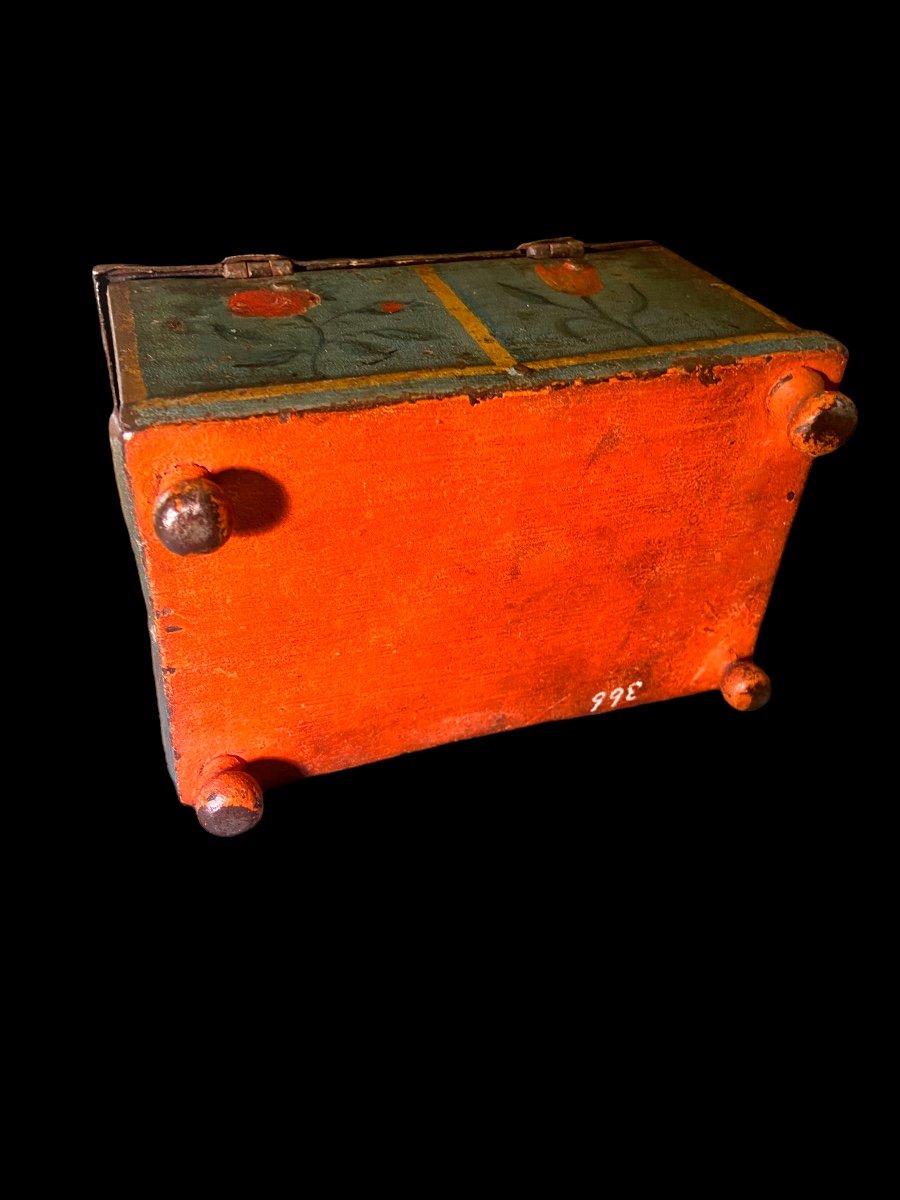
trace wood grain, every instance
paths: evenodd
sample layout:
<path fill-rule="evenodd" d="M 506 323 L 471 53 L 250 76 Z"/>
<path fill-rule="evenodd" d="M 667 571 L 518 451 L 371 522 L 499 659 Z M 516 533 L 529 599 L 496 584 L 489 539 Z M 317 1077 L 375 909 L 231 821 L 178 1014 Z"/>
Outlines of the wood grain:
<path fill-rule="evenodd" d="M 263 786 L 476 735 L 716 689 L 728 663 L 751 656 L 776 569 L 811 461 L 789 442 L 783 417 L 765 404 L 775 382 L 802 366 L 838 383 L 844 360 L 837 351 L 761 354 L 724 365 L 674 368 L 649 378 L 622 376 L 599 383 L 502 394 L 475 404 L 465 394 L 351 411 L 297 412 L 154 427 L 123 436 L 122 451 L 144 566 L 179 793 L 190 804 L 210 762 L 222 754 L 239 756 Z M 162 479 L 185 461 L 199 465 L 231 493 L 236 529 L 227 544 L 208 556 L 179 558 L 157 542 L 151 519 Z M 260 512 L 240 512 L 255 495 Z"/>

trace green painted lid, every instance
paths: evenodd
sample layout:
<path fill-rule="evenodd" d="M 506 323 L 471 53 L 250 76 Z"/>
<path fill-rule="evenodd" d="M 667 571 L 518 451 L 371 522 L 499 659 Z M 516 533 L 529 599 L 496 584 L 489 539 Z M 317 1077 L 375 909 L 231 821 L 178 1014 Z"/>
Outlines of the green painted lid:
<path fill-rule="evenodd" d="M 107 314 L 122 422 L 127 429 L 188 420 L 210 420 L 275 412 L 389 404 L 434 395 L 469 395 L 473 402 L 492 394 L 690 366 L 779 350 L 834 347 L 832 339 L 803 331 L 653 242 L 588 247 L 567 257 L 534 258 L 521 253 L 387 263 L 296 264 L 292 273 L 260 278 L 222 277 L 221 268 L 197 268 L 197 275 L 138 268 L 99 268 L 101 307 Z"/>

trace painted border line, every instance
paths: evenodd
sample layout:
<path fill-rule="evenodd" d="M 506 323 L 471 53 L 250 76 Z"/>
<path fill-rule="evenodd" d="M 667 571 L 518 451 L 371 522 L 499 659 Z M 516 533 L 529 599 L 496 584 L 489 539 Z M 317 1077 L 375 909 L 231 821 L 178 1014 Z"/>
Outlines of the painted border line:
<path fill-rule="evenodd" d="M 461 379 L 508 374 L 511 391 L 520 389 L 524 380 L 512 370 L 489 364 L 472 366 L 438 368 L 327 379 L 308 380 L 254 388 L 227 389 L 148 398 L 129 405 L 133 409 L 195 404 L 214 404 L 218 402 L 266 400 L 320 392 L 355 390 L 399 384 L 426 384 L 430 380 L 457 377 Z M 616 362 L 719 349 L 726 350 L 740 345 L 794 343 L 805 335 L 814 338 L 823 336 L 810 331 L 773 331 L 711 339 L 648 346 L 644 345 L 583 355 L 532 361 L 520 365 L 530 372 L 539 373 L 567 367 L 588 366 L 605 362 Z"/>
<path fill-rule="evenodd" d="M 487 355 L 493 364 L 505 368 L 514 366 L 517 360 L 496 340 L 484 324 L 437 272 L 433 266 L 415 265 L 413 269 L 420 279 L 440 301 L 448 313 L 456 320 Z"/>

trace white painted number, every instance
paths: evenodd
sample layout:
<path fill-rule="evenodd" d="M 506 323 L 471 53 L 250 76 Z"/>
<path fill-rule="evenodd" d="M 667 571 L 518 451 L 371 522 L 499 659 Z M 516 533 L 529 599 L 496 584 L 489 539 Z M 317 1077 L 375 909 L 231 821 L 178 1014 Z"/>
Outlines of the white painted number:
<path fill-rule="evenodd" d="M 595 713 L 600 710 L 607 698 L 610 702 L 609 708 L 615 708 L 621 701 L 631 702 L 637 699 L 637 690 L 643 687 L 643 681 L 637 680 L 625 687 L 621 686 L 614 687 L 610 692 L 600 691 L 593 696 L 591 714 Z"/>

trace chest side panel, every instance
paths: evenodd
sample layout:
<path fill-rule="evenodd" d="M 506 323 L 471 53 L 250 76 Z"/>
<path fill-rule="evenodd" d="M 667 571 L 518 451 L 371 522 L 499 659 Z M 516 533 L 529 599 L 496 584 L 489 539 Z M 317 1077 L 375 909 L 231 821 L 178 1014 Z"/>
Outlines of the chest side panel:
<path fill-rule="evenodd" d="M 494 731 L 592 712 L 598 695 L 622 688 L 621 707 L 715 688 L 725 663 L 751 653 L 808 464 L 766 409 L 765 395 L 799 360 L 784 353 L 693 373 L 675 370 L 654 378 L 501 395 L 477 404 L 465 395 L 355 411 L 296 413 L 150 429 L 125 435 L 125 466 L 146 573 L 176 774 L 186 801 L 204 764 L 220 753 L 236 754 L 250 762 L 264 785 Z M 183 463 L 201 464 L 229 491 L 238 518 L 234 536 L 213 555 L 181 558 L 163 549 L 152 531 L 152 512 L 161 477 Z M 837 355 L 804 355 L 802 361 L 835 378 L 843 365 Z"/>

